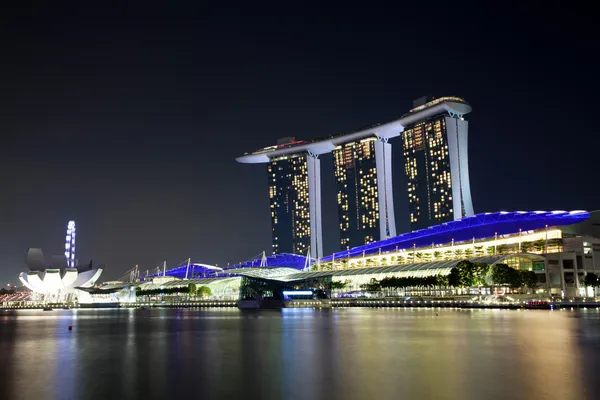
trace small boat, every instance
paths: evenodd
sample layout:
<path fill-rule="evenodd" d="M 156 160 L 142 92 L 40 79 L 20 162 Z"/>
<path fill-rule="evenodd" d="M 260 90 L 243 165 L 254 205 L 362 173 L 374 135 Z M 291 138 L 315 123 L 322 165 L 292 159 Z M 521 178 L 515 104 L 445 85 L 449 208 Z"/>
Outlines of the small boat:
<path fill-rule="evenodd" d="M 50 307 L 45 307 L 44 306 L 43 311 L 52 311 L 54 310 Z"/>
<path fill-rule="evenodd" d="M 550 302 L 548 301 L 529 301 L 525 303 L 524 308 L 527 309 L 536 309 L 549 310 L 552 308 Z"/>

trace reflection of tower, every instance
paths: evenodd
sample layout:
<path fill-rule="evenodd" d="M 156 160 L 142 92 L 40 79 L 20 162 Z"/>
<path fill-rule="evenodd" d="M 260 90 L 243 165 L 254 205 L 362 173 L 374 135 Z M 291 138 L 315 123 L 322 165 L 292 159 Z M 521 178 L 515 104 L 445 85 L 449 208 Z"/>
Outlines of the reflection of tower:
<path fill-rule="evenodd" d="M 67 267 L 75 268 L 75 244 L 76 232 L 75 221 L 69 221 L 67 228 L 66 240 L 65 245 L 65 255 L 67 263 Z"/>

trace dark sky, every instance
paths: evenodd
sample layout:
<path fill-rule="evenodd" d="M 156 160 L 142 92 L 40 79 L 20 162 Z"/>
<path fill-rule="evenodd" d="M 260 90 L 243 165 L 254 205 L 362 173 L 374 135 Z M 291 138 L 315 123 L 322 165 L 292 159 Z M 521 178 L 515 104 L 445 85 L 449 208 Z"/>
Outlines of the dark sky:
<path fill-rule="evenodd" d="M 78 257 L 82 260 L 108 264 L 104 278 L 115 278 L 136 263 L 145 270 L 165 260 L 174 265 L 188 257 L 208 263 L 238 262 L 270 248 L 270 225 L 265 166 L 236 164 L 235 157 L 275 142 L 281 136 L 309 138 L 347 131 L 400 116 L 422 95 L 458 95 L 471 102 L 469 149 L 471 182 L 475 211 L 600 208 L 597 179 L 598 135 L 598 38 L 592 11 L 545 1 L 544 6 L 527 9 L 503 2 L 496 8 L 480 8 L 461 2 L 402 4 L 386 7 L 371 2 L 345 3 L 323 7 L 295 1 L 268 7 L 234 5 L 182 6 L 183 1 L 112 6 L 104 2 L 66 7 L 54 1 L 43 7 L 2 10 L 0 74 L 0 283 L 15 282 L 18 271 L 25 270 L 24 253 L 28 247 L 42 247 L 47 254 L 61 254 L 67 220 L 74 219 L 78 225 Z M 325 253 L 338 249 L 331 157 L 324 157 Z"/>

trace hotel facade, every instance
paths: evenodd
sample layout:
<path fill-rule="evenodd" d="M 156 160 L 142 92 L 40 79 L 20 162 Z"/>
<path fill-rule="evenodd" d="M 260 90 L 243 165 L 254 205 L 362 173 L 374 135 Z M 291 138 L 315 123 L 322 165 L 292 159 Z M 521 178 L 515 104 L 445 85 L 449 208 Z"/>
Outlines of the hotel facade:
<path fill-rule="evenodd" d="M 472 110 L 467 102 L 457 97 L 444 97 L 430 101 L 420 99 L 406 115 L 392 121 L 354 132 L 312 141 L 300 141 L 293 138 L 282 139 L 276 144 L 236 158 L 239 163 L 267 163 L 272 227 L 273 253 L 309 254 L 313 258 L 323 258 L 323 243 L 322 236 L 320 156 L 332 153 L 334 166 L 340 235 L 340 248 L 344 250 L 396 236 L 396 217 L 394 208 L 392 166 L 392 146 L 395 139 L 403 147 L 409 209 L 400 213 L 409 219 L 413 230 L 473 215 L 468 172 L 467 136 L 468 125 L 463 116 Z"/>

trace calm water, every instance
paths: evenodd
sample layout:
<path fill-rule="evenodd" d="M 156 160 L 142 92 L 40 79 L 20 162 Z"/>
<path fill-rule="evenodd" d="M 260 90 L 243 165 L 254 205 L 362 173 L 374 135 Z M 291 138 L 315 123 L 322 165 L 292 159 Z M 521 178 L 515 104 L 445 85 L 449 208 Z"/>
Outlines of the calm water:
<path fill-rule="evenodd" d="M 420 399 L 600 399 L 600 314 L 596 311 L 521 311 L 445 310 L 413 309 L 380 309 L 300 310 L 246 312 L 231 310 L 94 310 L 24 311 L 11 314 L 0 312 L 0 399 L 197 399 Z"/>

